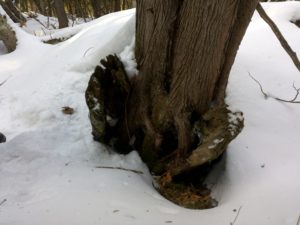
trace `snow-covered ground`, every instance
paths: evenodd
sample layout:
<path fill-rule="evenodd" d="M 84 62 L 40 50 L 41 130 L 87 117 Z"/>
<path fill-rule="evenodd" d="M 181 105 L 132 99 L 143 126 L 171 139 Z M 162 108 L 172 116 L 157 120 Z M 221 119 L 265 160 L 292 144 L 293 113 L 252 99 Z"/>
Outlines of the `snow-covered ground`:
<path fill-rule="evenodd" d="M 266 24 L 255 14 L 240 49 L 230 76 L 227 100 L 231 107 L 243 111 L 245 118 L 245 128 L 235 141 L 230 144 L 226 157 L 211 176 L 208 182 L 212 187 L 214 195 L 219 202 L 219 207 L 207 210 L 190 210 L 179 207 L 161 197 L 153 187 L 151 178 L 146 167 L 135 151 L 125 156 L 117 154 L 92 140 L 87 108 L 85 104 L 84 95 L 88 80 L 96 64 L 109 53 L 120 53 L 134 39 L 135 15 L 134 9 L 105 16 L 89 23 L 55 32 L 62 37 L 71 34 L 75 36 L 57 45 L 43 44 L 40 39 L 14 26 L 19 41 L 17 51 L 7 55 L 0 45 L 0 85 L 0 131 L 7 136 L 7 142 L 0 145 L 0 225 L 7 225 L 114 225 L 159 225 L 163 224 L 212 225 L 221 225 L 233 223 L 244 225 L 296 225 L 300 214 L 300 141 L 299 137 L 300 121 L 300 105 L 283 103 L 270 99 L 264 99 L 257 84 L 250 78 L 249 73 L 262 84 L 266 92 L 282 98 L 291 99 L 295 94 L 293 83 L 300 88 L 300 75 Z M 275 20 L 293 48 L 300 56 L 300 29 L 288 21 L 300 18 L 300 2 L 288 2 L 286 3 L 268 3 L 264 5 L 269 15 Z M 143 175 L 127 171 L 96 168 L 100 166 L 113 166 L 142 171 Z M 61 110 L 65 105 L 76 109 L 73 115 L 64 115 Z M 131 58 L 128 46 L 123 58 Z"/>

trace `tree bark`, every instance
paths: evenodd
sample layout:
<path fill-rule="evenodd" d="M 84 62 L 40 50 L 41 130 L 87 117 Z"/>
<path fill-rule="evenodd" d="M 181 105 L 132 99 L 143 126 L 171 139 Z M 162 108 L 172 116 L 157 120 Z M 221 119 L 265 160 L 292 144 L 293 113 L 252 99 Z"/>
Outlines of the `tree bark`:
<path fill-rule="evenodd" d="M 240 44 L 259 0 L 162 0 L 137 0 L 136 45 L 135 53 L 139 71 L 139 75 L 128 81 L 124 78 L 124 70 L 116 58 L 109 56 L 106 61 L 101 61 L 105 69 L 98 66 L 91 78 L 86 95 L 95 139 L 108 144 L 117 141 L 123 150 L 127 142 L 134 149 L 138 151 L 153 173 L 160 176 L 158 181 L 165 196 L 178 203 L 182 200 L 174 199 L 177 195 L 169 195 L 170 190 L 168 185 L 179 177 L 200 169 L 200 175 L 205 171 L 202 167 L 208 165 L 220 157 L 232 139 L 238 135 L 243 126 L 242 113 L 231 113 L 226 107 L 224 100 L 228 77 Z M 111 126 L 107 118 L 119 119 L 116 125 Z M 229 116 L 237 118 L 237 121 L 229 121 Z M 117 87 L 122 88 L 116 93 Z M 118 103 L 113 106 L 113 101 Z M 172 192 L 178 192 L 171 188 Z"/>
<path fill-rule="evenodd" d="M 20 10 L 18 10 L 11 0 L 0 0 L 0 4 L 2 7 L 6 12 L 11 19 L 16 23 L 21 23 L 21 24 L 26 22 L 26 19 L 22 14 Z"/>
<path fill-rule="evenodd" d="M 191 133 L 192 125 L 190 121 L 193 115 L 199 118 L 212 108 L 222 105 L 224 101 L 225 91 L 230 70 L 233 63 L 239 46 L 257 4 L 257 0 L 246 1 L 226 0 L 196 0 L 182 1 L 167 0 L 163 1 L 155 0 L 142 0 L 137 2 L 136 58 L 139 67 L 141 95 L 141 104 L 140 111 L 146 135 L 155 143 L 159 143 L 170 126 L 174 125 L 177 131 L 178 141 L 177 151 L 181 157 L 191 151 Z M 158 144 L 154 149 L 160 148 L 160 144 Z"/>
<path fill-rule="evenodd" d="M 59 28 L 63 28 L 68 27 L 68 19 L 64 8 L 64 4 L 62 0 L 54 0 L 54 4 L 56 13 L 58 18 L 59 24 Z"/>
<path fill-rule="evenodd" d="M 6 17 L 0 15 L 0 41 L 3 41 L 4 45 L 5 45 L 7 50 L 9 53 L 14 51 L 16 49 L 17 41 L 15 33 L 12 29 L 8 24 L 6 20 Z"/>
<path fill-rule="evenodd" d="M 258 4 L 257 7 L 257 11 L 261 17 L 270 27 L 273 32 L 277 38 L 281 45 L 289 56 L 300 73 L 300 62 L 298 58 L 297 53 L 293 51 L 293 50 L 290 46 L 287 41 L 282 34 L 277 26 L 274 22 L 267 14 L 261 5 L 262 4 Z"/>

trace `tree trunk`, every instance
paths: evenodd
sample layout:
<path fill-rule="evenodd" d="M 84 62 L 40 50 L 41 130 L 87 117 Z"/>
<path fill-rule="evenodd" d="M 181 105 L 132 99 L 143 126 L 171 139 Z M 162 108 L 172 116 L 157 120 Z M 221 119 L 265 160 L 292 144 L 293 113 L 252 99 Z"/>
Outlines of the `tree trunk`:
<path fill-rule="evenodd" d="M 86 96 L 90 112 L 94 137 L 104 143 L 112 143 L 111 140 L 118 140 L 118 145 L 114 145 L 115 149 L 119 145 L 124 149 L 124 143 L 130 143 L 132 148 L 138 150 L 142 158 L 148 165 L 152 173 L 160 176 L 158 182 L 164 195 L 175 202 L 190 207 L 203 207 L 194 205 L 192 199 L 182 204 L 182 196 L 178 198 L 177 186 L 169 185 L 174 181 L 179 179 L 186 179 L 190 173 L 204 174 L 205 168 L 220 157 L 231 140 L 235 138 L 241 130 L 243 125 L 242 113 L 231 113 L 226 107 L 224 100 L 228 77 L 240 44 L 259 0 L 163 0 L 138 0 L 137 5 L 136 40 L 135 52 L 139 71 L 139 75 L 128 82 L 122 75 L 124 69 L 110 57 L 105 61 L 101 61 L 106 70 L 97 67 L 90 81 Z M 118 119 L 117 125 L 112 127 L 106 118 Z M 124 87 L 116 94 L 116 87 Z M 237 121 L 232 121 L 228 117 L 236 117 Z M 113 102 L 118 102 L 116 106 L 112 106 Z M 129 91 L 125 87 L 130 86 Z"/>
<path fill-rule="evenodd" d="M 114 3 L 114 12 L 120 11 L 121 9 L 121 0 L 115 0 Z"/>
<path fill-rule="evenodd" d="M 99 0 L 91 0 L 91 3 L 93 11 L 94 17 L 97 18 L 101 16 L 101 5 Z"/>
<path fill-rule="evenodd" d="M 17 41 L 15 33 L 7 23 L 6 18 L 5 16 L 1 16 L 0 14 L 0 41 L 4 41 L 3 42 L 6 48 L 9 53 L 15 50 L 16 49 Z"/>
<path fill-rule="evenodd" d="M 54 0 L 54 4 L 56 13 L 58 18 L 59 24 L 59 28 L 63 28 L 68 27 L 68 21 L 66 13 L 64 8 L 64 4 L 62 0 Z"/>
<path fill-rule="evenodd" d="M 163 1 L 155 0 L 139 0 L 137 4 L 136 58 L 139 68 L 141 95 L 141 113 L 146 135 L 156 143 L 149 148 L 159 149 L 165 133 L 174 125 L 178 138 L 177 152 L 180 158 L 192 151 L 191 131 L 193 127 L 191 123 L 191 117 L 200 118 L 211 109 L 219 107 L 224 104 L 225 91 L 230 70 L 235 58 L 238 48 L 258 2 L 257 0 L 246 1 L 226 0 L 196 0 L 182 1 L 167 0 Z"/>

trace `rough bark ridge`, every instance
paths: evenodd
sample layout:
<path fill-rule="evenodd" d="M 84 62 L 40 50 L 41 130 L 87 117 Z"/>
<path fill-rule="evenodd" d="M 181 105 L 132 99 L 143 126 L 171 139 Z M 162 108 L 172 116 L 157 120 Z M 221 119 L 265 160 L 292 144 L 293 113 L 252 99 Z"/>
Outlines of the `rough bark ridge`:
<path fill-rule="evenodd" d="M 138 76 L 130 80 L 124 79 L 124 70 L 117 57 L 109 56 L 106 61 L 101 60 L 105 70 L 97 68 L 90 81 L 86 96 L 95 138 L 105 143 L 117 146 L 111 143 L 122 143 L 120 150 L 124 149 L 124 143 L 130 146 L 125 151 L 131 148 L 138 150 L 142 158 L 148 165 L 152 173 L 159 176 L 158 182 L 162 194 L 173 201 L 186 207 L 197 208 L 212 206 L 212 200 L 203 204 L 203 199 L 197 189 L 189 188 L 181 183 L 189 182 L 188 177 L 196 178 L 187 174 L 200 174 L 204 176 L 208 166 L 222 155 L 230 141 L 236 137 L 242 129 L 243 123 L 242 113 L 233 113 L 228 110 L 224 102 L 225 90 L 230 70 L 235 58 L 238 48 L 259 0 L 140 0 L 137 3 L 136 45 L 136 56 L 139 72 Z M 118 88 L 122 91 L 115 95 L 110 94 L 111 91 L 115 92 Z M 111 111 L 118 111 L 119 115 L 112 115 Z M 111 123 L 111 119 L 119 121 L 115 124 Z M 110 106 L 108 102 L 119 102 Z M 204 199 L 211 199 L 204 196 Z"/>

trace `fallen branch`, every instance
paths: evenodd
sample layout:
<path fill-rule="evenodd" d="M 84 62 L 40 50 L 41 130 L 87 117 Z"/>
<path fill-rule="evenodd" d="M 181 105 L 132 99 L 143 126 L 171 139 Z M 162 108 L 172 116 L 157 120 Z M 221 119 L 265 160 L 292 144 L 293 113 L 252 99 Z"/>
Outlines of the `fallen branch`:
<path fill-rule="evenodd" d="M 286 100 L 281 98 L 270 95 L 265 92 L 260 82 L 256 79 L 249 73 L 249 76 L 259 85 L 261 93 L 262 93 L 265 99 L 270 98 L 283 102 L 290 103 L 298 103 L 299 105 L 300 101 L 296 101 L 300 93 L 300 88 L 297 88 L 293 82 L 293 87 L 296 92 L 295 96 L 290 100 Z"/>
<path fill-rule="evenodd" d="M 300 73 L 300 63 L 296 53 L 292 50 L 288 43 L 282 34 L 279 29 L 273 21 L 266 13 L 260 3 L 258 3 L 257 7 L 257 11 L 262 19 L 269 25 L 273 32 L 275 34 L 281 45 L 285 50 L 292 60 L 294 64 L 297 68 Z"/>
<path fill-rule="evenodd" d="M 234 225 L 237 220 L 238 217 L 242 208 L 242 206 L 240 206 L 236 215 L 233 222 L 230 223 L 230 225 Z"/>
<path fill-rule="evenodd" d="M 139 174 L 145 174 L 141 171 L 130 169 L 128 169 L 120 167 L 103 166 L 98 166 L 94 168 L 109 169 L 114 169 L 127 171 Z"/>

